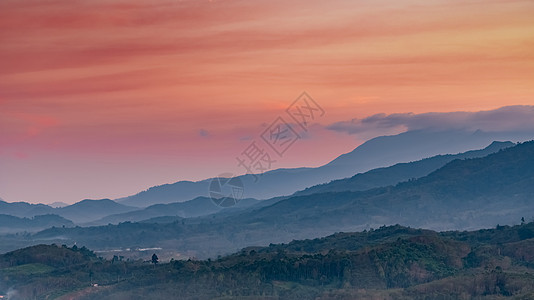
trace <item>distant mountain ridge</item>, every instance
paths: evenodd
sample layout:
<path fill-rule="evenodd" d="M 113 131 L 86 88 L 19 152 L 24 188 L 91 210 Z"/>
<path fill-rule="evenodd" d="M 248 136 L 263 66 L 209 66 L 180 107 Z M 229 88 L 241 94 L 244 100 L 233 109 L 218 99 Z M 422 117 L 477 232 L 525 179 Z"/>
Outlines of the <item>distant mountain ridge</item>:
<path fill-rule="evenodd" d="M 210 198 L 204 197 L 196 197 L 198 198 L 183 202 L 178 202 L 167 204 L 156 204 L 143 209 L 136 210 L 118 214 L 111 214 L 99 220 L 94 221 L 86 225 L 94 225 L 115 224 L 128 221 L 131 222 L 137 222 L 160 217 L 168 217 L 191 218 L 208 215 L 219 212 L 224 209 L 216 205 Z M 240 209 L 245 207 L 249 207 L 259 202 L 259 200 L 248 198 L 239 201 L 235 206 L 230 208 L 232 210 Z"/>
<path fill-rule="evenodd" d="M 33 231 L 34 232 L 55 226 L 61 227 L 62 226 L 67 226 L 71 227 L 75 225 L 73 222 L 64 218 L 60 216 L 51 214 L 43 215 L 39 215 L 32 218 L 21 218 L 9 215 L 0 214 L 0 234 L 15 233 L 24 231 L 29 232 Z"/>
<path fill-rule="evenodd" d="M 54 208 L 43 204 L 32 204 L 24 202 L 19 202 L 9 203 L 4 201 L 0 201 L 0 213 L 20 218 L 33 218 L 34 216 L 45 215 L 57 215 L 77 223 L 90 222 L 112 214 L 123 213 L 137 209 L 136 208 L 117 203 L 115 201 L 108 199 L 94 200 L 86 199 L 74 204 L 63 207 Z"/>
<path fill-rule="evenodd" d="M 53 213 L 54 209 L 48 205 L 42 204 L 32 204 L 24 202 L 17 202 L 9 203 L 0 199 L 0 213 L 7 215 L 15 216 L 20 218 L 37 216 L 38 215 L 42 215 L 49 214 Z"/>
<path fill-rule="evenodd" d="M 397 223 L 433 229 L 460 229 L 490 226 L 496 223 L 508 224 L 519 219 L 523 216 L 534 216 L 534 149 L 534 140 L 508 148 L 481 158 L 473 158 L 461 160 L 453 160 L 441 168 L 422 178 L 400 183 L 395 186 L 373 189 L 361 192 L 334 192 L 293 197 L 257 211 L 255 214 L 247 216 L 251 221 L 261 219 L 265 222 L 276 219 L 296 220 L 301 226 L 310 222 L 317 226 L 324 222 L 325 229 L 330 224 L 364 225 L 375 226 L 382 223 L 387 224 Z"/>
<path fill-rule="evenodd" d="M 481 157 L 515 145 L 513 142 L 495 142 L 481 150 L 475 150 L 455 155 L 441 155 L 414 162 L 398 164 L 390 167 L 375 169 L 362 174 L 358 174 L 350 178 L 338 180 L 325 184 L 312 187 L 296 193 L 293 195 L 306 195 L 331 191 L 335 192 L 346 191 L 362 191 L 377 187 L 392 185 L 414 178 L 422 177 L 441 167 L 452 160 L 457 159 Z M 116 224 L 127 221 L 134 222 L 143 221 L 150 218 L 179 216 L 177 217 L 186 218 L 203 216 L 215 213 L 230 213 L 229 209 L 223 212 L 219 206 L 216 206 L 208 197 L 197 197 L 195 199 L 183 202 L 176 202 L 168 204 L 156 204 L 143 209 L 117 214 L 107 216 L 99 220 L 88 223 L 83 225 L 95 225 Z M 252 209 L 255 207 L 268 206 L 282 199 L 271 199 L 266 200 L 244 199 L 233 209 L 245 208 Z"/>
<path fill-rule="evenodd" d="M 160 247 L 181 252 L 195 253 L 200 257 L 210 257 L 234 251 L 243 247 L 318 237 L 342 231 L 355 231 L 379 227 L 383 225 L 393 224 L 430 229 L 450 230 L 455 229 L 463 230 L 493 227 L 497 224 L 518 224 L 522 217 L 530 219 L 534 214 L 534 141 L 519 144 L 484 157 L 451 161 L 441 168 L 424 177 L 391 186 L 356 192 L 334 192 L 288 197 L 269 206 L 230 215 L 218 214 L 194 220 L 161 224 L 149 223 L 123 223 L 119 225 L 85 228 L 61 228 L 49 229 L 31 236 L 31 244 L 42 240 L 51 241 L 58 237 L 67 241 L 76 241 L 91 248 L 110 247 Z M 111 237 L 122 237 L 118 241 Z"/>
<path fill-rule="evenodd" d="M 291 195 L 296 192 L 315 185 L 326 183 L 333 180 L 351 177 L 358 173 L 362 173 L 376 168 L 387 167 L 398 163 L 414 161 L 441 154 L 459 153 L 475 149 L 480 149 L 497 140 L 525 141 L 534 138 L 534 132 L 491 132 L 454 130 L 446 131 L 417 130 L 390 136 L 383 136 L 372 139 L 362 144 L 349 153 L 341 155 L 325 165 L 315 168 L 278 169 L 266 172 L 261 177 L 258 183 L 252 174 L 239 176 L 245 187 L 245 197 L 260 199 L 269 199 L 275 197 Z M 201 196 L 208 196 L 209 184 L 212 179 L 208 179 L 197 182 L 184 181 L 152 187 L 135 195 L 118 199 L 115 201 L 127 205 L 141 207 L 147 207 L 154 204 L 163 203 L 183 202 Z"/>
<path fill-rule="evenodd" d="M 476 158 L 485 156 L 515 145 L 513 142 L 499 142 L 495 141 L 484 149 L 468 151 L 454 155 L 450 154 L 434 156 L 417 161 L 406 163 L 401 163 L 388 167 L 374 169 L 364 173 L 360 173 L 348 178 L 331 181 L 331 182 L 307 188 L 294 194 L 295 196 L 308 195 L 316 193 L 350 191 L 361 191 L 384 186 L 394 185 L 400 182 L 419 178 L 427 175 L 456 159 Z"/>
<path fill-rule="evenodd" d="M 56 209 L 58 214 L 69 219 L 74 220 L 78 223 L 89 222 L 103 217 L 111 214 L 124 213 L 130 211 L 135 210 L 135 207 L 131 207 L 121 204 L 109 199 L 94 200 L 86 199 L 69 206 L 58 208 Z"/>
<path fill-rule="evenodd" d="M 165 204 L 156 204 L 144 209 L 125 206 L 109 199 L 93 200 L 86 199 L 71 205 L 55 208 L 42 204 L 31 204 L 23 202 L 9 203 L 0 201 L 0 212 L 21 218 L 31 218 L 37 215 L 56 214 L 73 221 L 80 225 L 93 225 L 114 224 L 127 221 L 134 222 L 161 217 L 177 217 L 186 218 L 202 216 L 217 213 L 228 214 L 238 209 L 268 206 L 282 199 L 288 196 L 259 201 L 251 199 L 241 202 L 232 210 L 221 211 L 221 207 L 216 206 L 208 197 L 198 197 L 188 201 Z M 424 159 L 420 161 L 398 164 L 390 167 L 375 169 L 364 173 L 360 173 L 350 178 L 333 181 L 329 183 L 315 186 L 296 192 L 294 196 L 325 192 L 356 191 L 395 184 L 409 179 L 422 177 L 444 165 L 453 159 L 478 157 L 486 155 L 514 145 L 510 142 L 494 142 L 483 150 L 475 150 L 455 155 L 443 155 Z M 169 195 L 173 194 L 180 185 L 172 185 L 173 189 Z M 167 189 L 156 189 L 156 194 L 167 191 Z"/>

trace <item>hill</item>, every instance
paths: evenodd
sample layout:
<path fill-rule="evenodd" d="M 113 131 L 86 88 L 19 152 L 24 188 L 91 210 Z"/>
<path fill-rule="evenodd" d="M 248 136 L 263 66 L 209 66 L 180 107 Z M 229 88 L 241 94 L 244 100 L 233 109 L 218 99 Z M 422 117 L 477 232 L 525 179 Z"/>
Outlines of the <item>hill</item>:
<path fill-rule="evenodd" d="M 93 200 L 87 199 L 68 206 L 54 209 L 57 214 L 72 220 L 77 223 L 81 223 L 93 221 L 112 214 L 124 213 L 130 211 L 135 210 L 135 208 L 121 204 L 109 199 Z"/>
<path fill-rule="evenodd" d="M 15 202 L 11 203 L 0 201 L 0 211 L 2 214 L 21 218 L 31 218 L 42 215 L 57 215 L 70 220 L 78 224 L 97 220 L 108 215 L 122 213 L 134 210 L 137 208 L 127 206 L 108 199 L 94 200 L 86 199 L 74 204 L 55 208 L 42 204 L 32 204 L 24 202 Z"/>
<path fill-rule="evenodd" d="M 2 214 L 14 216 L 22 218 L 27 217 L 33 217 L 39 215 L 50 214 L 54 212 L 54 208 L 44 204 L 32 204 L 24 202 L 14 202 L 10 203 L 5 201 L 0 200 L 0 211 Z"/>
<path fill-rule="evenodd" d="M 294 241 L 288 244 L 272 244 L 267 247 L 248 247 L 231 255 L 212 260 L 172 260 L 167 263 L 152 264 L 142 260 L 132 261 L 116 256 L 109 260 L 98 258 L 87 248 L 39 245 L 0 255 L 0 274 L 5 280 L 0 282 L 0 294 L 10 292 L 21 298 L 98 299 L 130 299 L 134 298 L 155 299 L 225 299 L 229 298 L 280 299 L 498 299 L 510 297 L 514 299 L 531 299 L 534 293 L 534 222 L 511 227 L 507 226 L 469 232 L 465 231 L 438 232 L 410 228 L 397 225 L 362 232 L 340 233 L 318 239 Z M 149 259 L 153 252 L 148 252 L 145 259 Z"/>
<path fill-rule="evenodd" d="M 213 214 L 219 212 L 224 209 L 234 211 L 257 204 L 258 200 L 248 198 L 240 200 L 236 205 L 228 209 L 215 205 L 211 199 L 206 197 L 198 197 L 189 201 L 166 204 L 156 204 L 146 208 L 119 214 L 113 214 L 85 225 L 90 225 L 115 224 L 128 221 L 133 222 L 143 221 L 149 219 L 155 220 L 155 218 L 162 217 L 170 217 L 191 218 Z"/>
<path fill-rule="evenodd" d="M 46 215 L 42 215 L 36 216 L 32 218 L 21 218 L 9 215 L 0 214 L 0 234 L 12 233 L 21 232 L 34 232 L 38 231 L 55 226 L 60 227 L 65 226 L 70 227 L 75 226 L 73 222 L 57 215 L 50 214 Z"/>

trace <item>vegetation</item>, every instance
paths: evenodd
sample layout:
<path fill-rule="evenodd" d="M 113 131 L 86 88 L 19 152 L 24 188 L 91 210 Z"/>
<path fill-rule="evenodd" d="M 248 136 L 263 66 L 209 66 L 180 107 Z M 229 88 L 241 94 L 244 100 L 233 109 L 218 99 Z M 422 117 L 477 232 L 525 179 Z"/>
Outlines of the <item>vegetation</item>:
<path fill-rule="evenodd" d="M 155 253 L 146 260 L 127 260 L 117 256 L 110 260 L 100 258 L 86 248 L 49 245 L 39 245 L 0 255 L 0 293 L 15 292 L 20 299 L 131 299 L 137 297 L 152 299 L 178 298 L 199 299 L 228 298 L 273 299 L 309 298 L 330 299 L 494 299 L 509 297 L 525 300 L 534 295 L 534 222 L 515 226 L 499 226 L 495 228 L 468 232 L 437 232 L 398 226 L 389 226 L 357 233 L 337 233 L 328 237 L 260 247 L 249 247 L 231 255 L 214 260 L 174 260 L 160 264 Z"/>

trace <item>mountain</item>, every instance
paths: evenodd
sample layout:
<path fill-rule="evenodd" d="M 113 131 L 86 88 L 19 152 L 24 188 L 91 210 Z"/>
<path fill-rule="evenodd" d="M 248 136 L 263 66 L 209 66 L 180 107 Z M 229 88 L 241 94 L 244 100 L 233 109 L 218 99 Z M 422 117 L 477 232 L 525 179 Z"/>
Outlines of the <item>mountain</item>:
<path fill-rule="evenodd" d="M 54 215 L 61 216 L 63 220 L 65 219 L 69 222 L 73 221 L 76 223 L 84 223 L 100 219 L 105 216 L 112 214 L 122 213 L 137 209 L 123 205 L 109 199 L 95 200 L 86 199 L 71 205 L 55 208 L 42 204 L 32 204 L 24 202 L 19 202 L 9 203 L 4 201 L 0 201 L 0 211 L 3 215 L 21 218 L 34 218 L 38 216 L 49 215 Z M 0 223 L 0 232 L 11 232 L 9 223 Z M 64 221 L 59 220 L 60 223 Z"/>
<path fill-rule="evenodd" d="M 50 214 L 46 215 L 42 215 L 36 216 L 32 218 L 21 218 L 9 215 L 0 214 L 0 233 L 3 234 L 21 232 L 34 232 L 38 231 L 55 226 L 59 227 L 66 226 L 70 227 L 75 226 L 73 222 L 62 217 L 57 215 Z"/>
<path fill-rule="evenodd" d="M 439 155 L 413 162 L 396 164 L 392 166 L 383 168 L 378 168 L 364 173 L 360 173 L 348 178 L 332 181 L 328 183 L 317 185 L 295 193 L 296 196 L 328 192 L 353 191 L 361 191 L 384 186 L 394 185 L 400 182 L 418 178 L 425 176 L 456 159 L 462 159 L 483 157 L 501 150 L 516 145 L 511 142 L 494 142 L 487 147 L 481 150 L 475 150 L 453 155 Z"/>
<path fill-rule="evenodd" d="M 135 299 L 353 299 L 506 299 L 533 299 L 534 292 L 534 222 L 515 226 L 502 226 L 474 231 L 437 232 L 400 226 L 383 226 L 374 230 L 340 233 L 311 240 L 296 240 L 286 244 L 272 244 L 267 247 L 247 247 L 230 255 L 211 260 L 158 258 L 158 264 L 149 264 L 152 254 L 165 257 L 164 249 L 153 250 L 144 254 L 140 260 L 130 260 L 118 255 L 105 259 L 97 257 L 94 252 L 85 247 L 48 245 L 37 245 L 0 255 L 0 294 L 19 299 Z"/>
<path fill-rule="evenodd" d="M 62 202 L 55 202 L 51 203 L 48 205 L 54 208 L 58 208 L 68 206 L 69 204 Z"/>
<path fill-rule="evenodd" d="M 187 201 L 199 197 L 204 197 L 208 196 L 210 179 L 196 182 L 188 181 L 181 181 L 171 184 L 166 184 L 155 186 L 132 196 L 116 199 L 117 202 L 122 204 L 140 207 L 147 207 L 151 205 Z"/>
<path fill-rule="evenodd" d="M 429 131 L 420 130 L 407 132 L 392 136 L 382 136 L 369 140 L 350 152 L 342 155 L 322 167 L 312 168 L 278 169 L 266 172 L 257 179 L 254 175 L 243 175 L 238 177 L 244 184 L 244 196 L 257 199 L 265 199 L 292 194 L 311 186 L 328 182 L 332 180 L 345 178 L 377 168 L 390 166 L 398 163 L 414 161 L 437 155 L 457 153 L 485 147 L 495 140 L 502 140 L 523 141 L 534 138 L 533 132 L 502 132 L 498 133 L 478 131 L 474 132 L 458 130 L 444 131 Z M 135 195 L 115 200 L 126 205 L 141 207 L 147 207 L 153 204 L 163 203 L 182 202 L 201 196 L 208 196 L 209 186 L 212 179 L 208 179 L 197 182 L 184 181 L 152 187 Z"/>
<path fill-rule="evenodd" d="M 143 223 L 132 223 L 86 228 L 54 228 L 32 235 L 25 243 L 36 243 L 40 241 L 77 242 L 96 249 L 109 248 L 157 247 L 184 253 L 194 253 L 198 257 L 210 257 L 231 252 L 243 247 L 254 245 L 265 245 L 276 242 L 288 242 L 294 239 L 314 238 L 341 231 L 355 231 L 379 227 L 385 224 L 399 224 L 441 230 L 491 227 L 497 224 L 515 224 L 523 217 L 528 219 L 534 216 L 534 142 L 526 142 L 480 158 L 451 161 L 443 167 L 422 178 L 405 182 L 392 186 L 356 192 L 336 192 L 288 197 L 268 206 L 229 215 L 218 214 L 166 224 Z"/>
<path fill-rule="evenodd" d="M 392 185 L 402 181 L 425 176 L 455 159 L 460 159 L 481 157 L 515 145 L 513 142 L 495 142 L 481 150 L 475 150 L 453 155 L 440 155 L 414 162 L 397 164 L 391 167 L 375 169 L 367 172 L 358 174 L 350 178 L 333 181 L 329 183 L 311 187 L 293 194 L 295 195 L 307 195 L 315 193 L 334 191 L 356 191 L 365 190 L 377 187 Z M 84 225 L 96 225 L 115 224 L 127 221 L 135 222 L 157 217 L 172 216 L 178 216 L 182 218 L 198 217 L 215 213 L 235 213 L 235 210 L 229 210 L 221 211 L 221 208 L 217 206 L 207 197 L 197 197 L 195 199 L 183 202 L 177 202 L 169 204 L 158 204 L 142 209 L 120 214 L 111 215 Z M 268 206 L 282 199 L 271 198 L 272 199 L 259 201 L 251 199 L 240 201 L 235 208 Z M 162 189 L 155 193 L 162 192 L 167 189 Z M 160 196 L 165 197 L 162 193 Z"/>
<path fill-rule="evenodd" d="M 323 229 L 328 228 L 343 230 L 357 226 L 365 227 L 396 223 L 438 229 L 463 229 L 492 226 L 496 223 L 509 224 L 517 221 L 522 217 L 534 217 L 534 204 L 532 196 L 534 192 L 534 142 L 527 142 L 481 158 L 454 160 L 427 176 L 388 187 L 359 192 L 335 192 L 292 197 L 256 211 L 254 214 L 247 215 L 248 222 L 283 222 L 286 226 L 292 224 L 298 227 L 313 226 Z"/>
<path fill-rule="evenodd" d="M 14 216 L 21 218 L 28 217 L 30 218 L 39 215 L 52 214 L 55 209 L 47 205 L 41 204 L 32 204 L 24 202 L 15 202 L 11 203 L 0 200 L 0 211 L 2 214 Z"/>
<path fill-rule="evenodd" d="M 100 219 L 111 214 L 116 214 L 136 210 L 137 208 L 127 206 L 108 199 L 94 200 L 86 199 L 74 204 L 55 208 L 42 204 L 32 204 L 24 202 L 17 202 L 11 203 L 0 201 L 0 211 L 2 214 L 22 218 L 32 218 L 41 215 L 54 214 L 70 220 L 76 223 L 81 223 L 93 221 Z"/>
<path fill-rule="evenodd" d="M 206 197 L 199 197 L 185 202 L 179 202 L 168 204 L 156 204 L 143 209 L 117 214 L 112 214 L 86 225 L 92 225 L 115 224 L 127 221 L 131 222 L 144 221 L 151 219 L 155 222 L 157 217 L 170 217 L 191 218 L 208 215 L 219 212 L 225 208 L 215 205 L 211 199 Z M 258 200 L 247 198 L 240 201 L 234 206 L 227 210 L 237 210 L 257 204 Z"/>
<path fill-rule="evenodd" d="M 109 215 L 128 212 L 136 209 L 136 208 L 127 206 L 108 199 L 94 200 L 86 199 L 71 205 L 55 209 L 55 213 L 68 219 L 72 220 L 77 223 L 83 223 L 97 220 Z"/>

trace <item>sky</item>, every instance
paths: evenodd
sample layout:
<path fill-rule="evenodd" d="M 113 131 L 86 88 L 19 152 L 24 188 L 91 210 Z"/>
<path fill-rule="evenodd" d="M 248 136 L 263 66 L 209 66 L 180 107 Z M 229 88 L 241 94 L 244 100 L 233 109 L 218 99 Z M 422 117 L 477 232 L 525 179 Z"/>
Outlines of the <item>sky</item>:
<path fill-rule="evenodd" d="M 473 129 L 485 126 L 496 127 L 485 116 L 496 113 L 508 127 L 530 126 L 534 96 L 534 1 L 374 1 L 344 0 L 320 1 L 239 0 L 129 1 L 93 0 L 1 0 L 0 5 L 0 196 L 3 200 L 48 203 L 59 201 L 71 203 L 87 198 L 116 198 L 134 194 L 151 186 L 183 180 L 199 180 L 227 172 L 242 174 L 235 159 L 254 141 L 261 141 L 262 134 L 278 117 L 298 128 L 301 138 L 279 157 L 272 168 L 322 165 L 374 136 L 395 133 L 415 128 L 456 126 L 460 122 Z M 315 114 L 304 129 L 286 112 L 304 91 L 315 101 Z"/>

